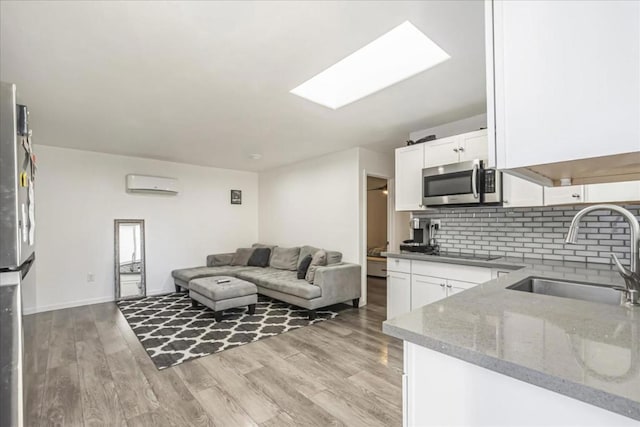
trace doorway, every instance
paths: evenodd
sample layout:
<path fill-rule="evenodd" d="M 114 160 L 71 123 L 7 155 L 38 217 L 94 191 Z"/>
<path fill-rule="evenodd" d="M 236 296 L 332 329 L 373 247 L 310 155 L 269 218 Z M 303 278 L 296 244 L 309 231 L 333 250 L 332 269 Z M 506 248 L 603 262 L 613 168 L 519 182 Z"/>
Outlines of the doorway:
<path fill-rule="evenodd" d="M 368 304 L 386 307 L 386 258 L 380 255 L 388 250 L 389 242 L 388 226 L 389 222 L 389 181 L 385 178 L 367 176 L 366 215 L 366 256 L 367 296 Z"/>

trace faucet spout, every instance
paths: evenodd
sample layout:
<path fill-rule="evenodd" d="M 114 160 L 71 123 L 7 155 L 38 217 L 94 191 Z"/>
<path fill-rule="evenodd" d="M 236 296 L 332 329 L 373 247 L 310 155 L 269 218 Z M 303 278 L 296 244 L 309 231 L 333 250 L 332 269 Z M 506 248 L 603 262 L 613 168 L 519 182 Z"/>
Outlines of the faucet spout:
<path fill-rule="evenodd" d="M 611 254 L 613 261 L 624 280 L 626 286 L 625 291 L 627 303 L 631 305 L 640 305 L 638 298 L 640 291 L 640 224 L 635 216 L 628 210 L 616 205 L 602 204 L 587 207 L 578 212 L 573 219 L 566 236 L 565 242 L 568 244 L 576 244 L 578 239 L 579 227 L 580 222 L 585 215 L 597 210 L 608 210 L 619 213 L 626 221 L 629 225 L 630 233 L 630 254 L 631 256 L 629 269 L 625 268 L 614 254 Z"/>

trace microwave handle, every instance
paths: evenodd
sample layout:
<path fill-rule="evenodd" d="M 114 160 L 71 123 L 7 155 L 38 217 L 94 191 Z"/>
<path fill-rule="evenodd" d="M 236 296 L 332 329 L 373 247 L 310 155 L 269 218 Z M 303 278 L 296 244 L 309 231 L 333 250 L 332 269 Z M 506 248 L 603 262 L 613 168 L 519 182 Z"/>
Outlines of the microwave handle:
<path fill-rule="evenodd" d="M 479 170 L 479 166 L 478 164 L 474 164 L 472 174 L 472 183 L 473 195 L 475 199 L 479 198 L 478 179 Z"/>

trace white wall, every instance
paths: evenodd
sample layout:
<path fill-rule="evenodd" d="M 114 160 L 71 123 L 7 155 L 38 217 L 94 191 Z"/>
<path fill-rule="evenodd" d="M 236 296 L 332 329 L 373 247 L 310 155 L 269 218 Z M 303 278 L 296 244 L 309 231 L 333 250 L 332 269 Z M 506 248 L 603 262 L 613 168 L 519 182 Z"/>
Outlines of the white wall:
<path fill-rule="evenodd" d="M 415 141 L 428 135 L 436 135 L 437 139 L 473 131 L 488 127 L 487 126 L 487 115 L 485 114 L 478 115 L 452 122 L 426 129 L 416 131 L 409 133 L 409 138 L 414 141 Z"/>
<path fill-rule="evenodd" d="M 38 172 L 36 184 L 36 218 L 37 246 L 36 272 L 37 284 L 35 294 L 27 291 L 25 306 L 27 312 L 41 311 L 114 299 L 113 219 L 145 219 L 147 278 L 148 295 L 174 290 L 170 274 L 171 269 L 204 264 L 206 254 L 230 251 L 255 242 L 258 237 L 257 195 L 258 181 L 256 173 L 203 167 L 153 160 L 42 146 L 35 146 L 38 159 Z M 165 176 L 179 179 L 183 190 L 176 196 L 130 194 L 125 192 L 125 175 L 129 173 Z M 243 205 L 230 205 L 230 189 L 242 189 Z M 95 283 L 86 283 L 89 271 L 95 275 Z"/>
<path fill-rule="evenodd" d="M 288 246 L 309 245 L 341 251 L 345 262 L 357 263 L 363 266 L 361 306 L 366 304 L 366 175 L 390 178 L 394 177 L 394 162 L 392 154 L 383 154 L 359 147 L 346 150 L 260 173 L 259 178 L 259 238 L 261 242 Z"/>
<path fill-rule="evenodd" d="M 260 173 L 259 178 L 259 238 L 260 242 L 289 246 L 310 245 L 328 249 L 341 251 L 345 262 L 359 262 L 358 232 L 359 228 L 358 215 L 358 149 L 354 148 Z"/>

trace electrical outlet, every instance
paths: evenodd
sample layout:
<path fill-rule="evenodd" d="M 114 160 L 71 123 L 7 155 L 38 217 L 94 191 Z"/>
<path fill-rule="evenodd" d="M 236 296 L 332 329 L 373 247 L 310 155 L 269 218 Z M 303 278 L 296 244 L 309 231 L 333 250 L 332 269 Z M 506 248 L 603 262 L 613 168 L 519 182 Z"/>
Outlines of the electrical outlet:
<path fill-rule="evenodd" d="M 436 220 L 431 220 L 431 224 L 438 229 L 442 228 L 441 227 L 441 220 L 439 219 L 434 219 Z"/>
<path fill-rule="evenodd" d="M 95 282 L 95 277 L 94 273 L 89 272 L 87 275 L 87 282 L 91 283 L 94 282 Z"/>

